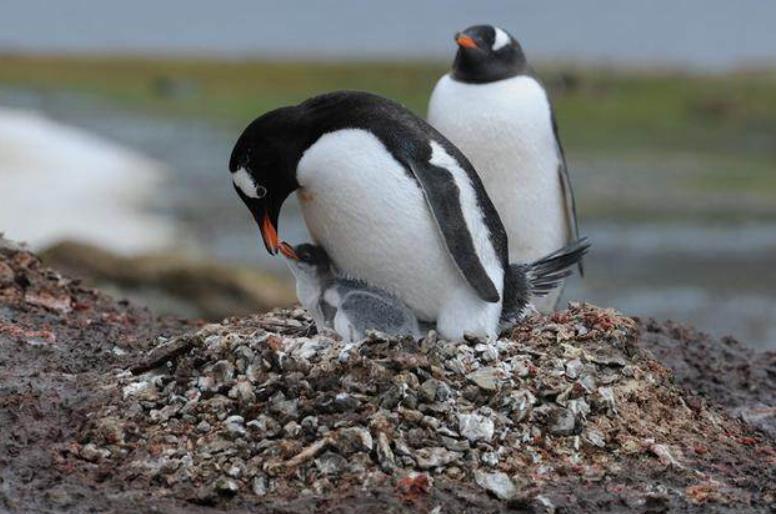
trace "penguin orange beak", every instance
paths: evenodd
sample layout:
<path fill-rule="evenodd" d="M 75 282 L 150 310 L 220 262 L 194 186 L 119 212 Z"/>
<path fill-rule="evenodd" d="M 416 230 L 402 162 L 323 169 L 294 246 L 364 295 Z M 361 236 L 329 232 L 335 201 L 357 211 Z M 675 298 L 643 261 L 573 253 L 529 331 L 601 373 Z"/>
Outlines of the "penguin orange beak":
<path fill-rule="evenodd" d="M 289 259 L 297 261 L 299 260 L 299 256 L 296 253 L 291 245 L 284 241 L 280 243 L 278 249 L 282 255 Z"/>
<path fill-rule="evenodd" d="M 265 213 L 261 221 L 260 229 L 264 243 L 268 251 L 273 254 L 277 253 L 279 246 L 279 240 L 277 231 L 270 217 L 269 213 Z"/>
<path fill-rule="evenodd" d="M 456 43 L 461 47 L 468 48 L 478 48 L 476 41 L 471 37 L 461 33 L 457 33 L 455 39 Z"/>

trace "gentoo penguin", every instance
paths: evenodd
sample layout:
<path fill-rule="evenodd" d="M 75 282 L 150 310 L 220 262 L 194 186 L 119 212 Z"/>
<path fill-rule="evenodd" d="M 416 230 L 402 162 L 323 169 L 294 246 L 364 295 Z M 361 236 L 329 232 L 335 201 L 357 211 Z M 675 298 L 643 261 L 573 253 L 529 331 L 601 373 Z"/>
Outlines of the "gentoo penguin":
<path fill-rule="evenodd" d="M 500 215 L 508 235 L 510 262 L 528 263 L 577 239 L 578 231 L 573 193 L 552 107 L 545 89 L 534 75 L 518 42 L 504 30 L 490 25 L 480 25 L 471 27 L 456 35 L 458 49 L 451 71 L 438 81 L 431 96 L 427 120 L 463 152 L 478 172 L 486 190 Z M 544 313 L 554 310 L 561 292 L 560 287 L 543 298 L 533 298 L 535 305 Z"/>
<path fill-rule="evenodd" d="M 337 276 L 328 255 L 322 247 L 309 244 L 304 244 L 293 247 L 285 242 L 281 242 L 279 248 L 296 279 L 296 290 L 300 303 L 311 313 L 319 332 L 330 329 L 338 333 L 346 343 L 355 342 L 364 339 L 367 330 L 375 330 L 393 336 L 405 336 L 420 337 L 421 333 L 416 316 L 409 308 L 394 296 L 382 290 L 370 286 L 362 282 Z"/>
<path fill-rule="evenodd" d="M 235 189 L 252 214 L 260 228 L 267 251 L 276 254 L 279 244 L 277 225 L 281 205 L 292 192 L 297 192 L 303 216 L 314 242 L 325 249 L 338 271 L 347 277 L 360 280 L 392 294 L 408 305 L 421 321 L 435 322 L 441 336 L 454 340 L 466 333 L 493 337 L 498 331 L 508 262 L 506 235 L 502 223 L 471 164 L 455 146 L 420 118 L 398 104 L 378 96 L 359 92 L 336 92 L 312 98 L 296 106 L 280 108 L 260 116 L 246 128 L 235 145 L 229 165 Z"/>

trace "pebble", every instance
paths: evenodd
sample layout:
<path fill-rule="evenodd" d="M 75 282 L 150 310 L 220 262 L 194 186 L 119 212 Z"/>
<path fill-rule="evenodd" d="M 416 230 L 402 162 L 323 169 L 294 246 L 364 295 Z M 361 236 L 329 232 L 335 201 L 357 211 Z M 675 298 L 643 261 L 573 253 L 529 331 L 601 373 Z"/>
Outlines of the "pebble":
<path fill-rule="evenodd" d="M 483 367 L 467 375 L 467 379 L 468 379 L 480 388 L 486 391 L 495 392 L 499 387 L 499 383 L 503 380 L 504 374 L 501 369 L 494 367 Z"/>
<path fill-rule="evenodd" d="M 99 461 L 110 457 L 111 453 L 109 450 L 102 448 L 98 448 L 94 443 L 89 443 L 80 448 L 80 455 L 83 459 L 88 461 L 93 462 Z"/>
<path fill-rule="evenodd" d="M 234 415 L 226 418 L 224 425 L 229 435 L 233 437 L 243 437 L 246 433 L 246 429 L 244 425 L 244 418 L 238 415 Z"/>
<path fill-rule="evenodd" d="M 425 470 L 442 466 L 449 464 L 458 460 L 461 457 L 459 453 L 450 451 L 442 447 L 428 447 L 417 450 L 415 457 L 419 468 Z"/>
<path fill-rule="evenodd" d="M 488 491 L 501 500 L 510 500 L 516 496 L 518 492 L 517 488 L 508 475 L 502 472 L 485 472 L 478 470 L 474 472 L 474 480 L 479 486 Z"/>
<path fill-rule="evenodd" d="M 566 408 L 557 408 L 552 411 L 550 418 L 551 420 L 549 429 L 552 434 L 564 436 L 572 435 L 574 433 L 575 423 L 575 417 L 573 412 Z"/>
<path fill-rule="evenodd" d="M 490 442 L 493 436 L 495 428 L 494 422 L 491 419 L 475 413 L 476 414 L 465 414 L 459 415 L 458 429 L 462 436 L 472 442 L 481 441 Z"/>
<path fill-rule="evenodd" d="M 578 378 L 583 368 L 583 364 L 580 359 L 576 358 L 565 363 L 565 374 L 568 378 L 573 380 Z"/>

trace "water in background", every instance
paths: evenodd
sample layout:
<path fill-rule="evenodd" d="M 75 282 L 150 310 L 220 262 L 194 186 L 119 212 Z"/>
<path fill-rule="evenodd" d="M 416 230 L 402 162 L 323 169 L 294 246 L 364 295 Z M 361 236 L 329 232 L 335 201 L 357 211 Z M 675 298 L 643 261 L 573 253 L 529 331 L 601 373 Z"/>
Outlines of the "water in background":
<path fill-rule="evenodd" d="M 688 322 L 717 335 L 731 334 L 755 346 L 776 348 L 776 275 L 771 267 L 776 260 L 776 227 L 767 224 L 705 225 L 686 223 L 635 223 L 616 220 L 616 215 L 605 221 L 589 222 L 583 208 L 580 213 L 582 231 L 593 239 L 593 250 L 587 261 L 585 280 L 573 279 L 565 295 L 571 299 L 584 299 L 600 305 L 614 306 L 629 314 Z M 0 104 L 41 111 L 58 120 L 102 135 L 165 164 L 170 169 L 166 182 L 152 195 L 150 208 L 156 215 L 169 217 L 181 229 L 176 239 L 183 252 L 193 250 L 224 262 L 252 263 L 278 273 L 287 273 L 281 259 L 269 257 L 263 248 L 254 221 L 233 192 L 227 168 L 228 158 L 238 134 L 203 122 L 186 119 L 155 117 L 116 110 L 114 106 L 62 93 L 35 93 L 0 88 Z M 624 189 L 638 190 L 639 170 L 629 169 L 630 163 L 603 158 L 592 162 L 570 156 L 573 179 L 581 205 L 616 174 Z M 295 243 L 306 240 L 306 232 L 295 204 L 289 202 L 284 209 L 279 228 L 284 238 Z"/>

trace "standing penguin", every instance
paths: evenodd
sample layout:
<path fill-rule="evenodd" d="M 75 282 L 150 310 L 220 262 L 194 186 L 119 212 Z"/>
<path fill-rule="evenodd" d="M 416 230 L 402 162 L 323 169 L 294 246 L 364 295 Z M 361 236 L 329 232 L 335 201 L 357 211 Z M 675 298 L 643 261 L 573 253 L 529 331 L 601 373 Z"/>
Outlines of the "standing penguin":
<path fill-rule="evenodd" d="M 311 98 L 301 104 L 272 111 L 251 122 L 237 141 L 229 163 L 235 189 L 259 225 L 268 252 L 275 254 L 279 246 L 277 225 L 280 208 L 288 196 L 296 190 L 307 227 L 315 243 L 325 249 L 339 273 L 389 292 L 410 307 L 421 321 L 435 321 L 442 337 L 457 339 L 468 333 L 484 336 L 496 335 L 501 317 L 507 259 L 506 232 L 474 169 L 460 151 L 428 124 L 398 104 L 370 93 L 336 92 Z"/>
<path fill-rule="evenodd" d="M 431 96 L 428 114 L 428 121 L 464 153 L 476 169 L 505 226 L 509 241 L 509 262 L 529 263 L 579 238 L 573 193 L 552 107 L 545 89 L 534 75 L 518 42 L 504 30 L 490 25 L 479 25 L 471 27 L 456 35 L 458 49 L 451 71 L 439 80 Z M 533 298 L 534 305 L 545 313 L 554 310 L 563 289 L 559 288 L 542 298 Z"/>

